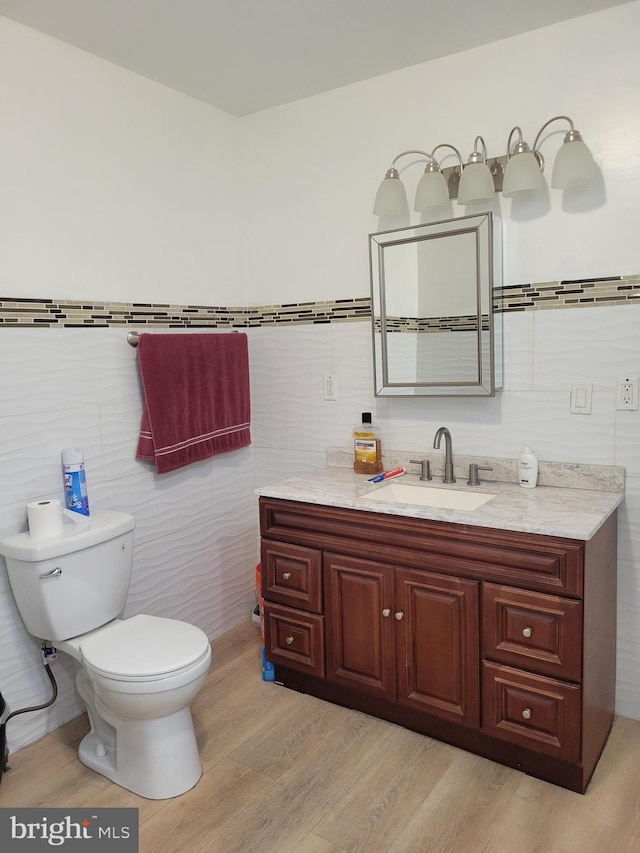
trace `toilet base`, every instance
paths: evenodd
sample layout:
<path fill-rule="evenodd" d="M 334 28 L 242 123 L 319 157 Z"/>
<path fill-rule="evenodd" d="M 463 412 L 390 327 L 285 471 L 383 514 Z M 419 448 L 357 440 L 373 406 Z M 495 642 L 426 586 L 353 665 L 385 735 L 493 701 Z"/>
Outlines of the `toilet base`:
<path fill-rule="evenodd" d="M 194 787 L 200 778 L 202 770 L 189 707 L 167 716 L 148 720 L 117 720 L 103 710 L 102 716 L 114 730 L 115 737 L 101 741 L 93 729 L 82 739 L 78 753 L 80 761 L 86 766 L 136 794 L 149 799 L 165 799 L 179 796 Z"/>

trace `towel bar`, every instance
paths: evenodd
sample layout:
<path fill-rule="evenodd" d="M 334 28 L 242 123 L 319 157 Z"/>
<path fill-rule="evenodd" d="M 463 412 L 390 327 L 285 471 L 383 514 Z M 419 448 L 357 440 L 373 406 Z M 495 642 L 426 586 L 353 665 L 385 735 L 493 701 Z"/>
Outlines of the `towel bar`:
<path fill-rule="evenodd" d="M 134 348 L 138 346 L 140 336 L 140 332 L 134 330 L 127 333 L 127 343 Z M 238 329 L 233 329 L 231 333 L 238 333 Z"/>

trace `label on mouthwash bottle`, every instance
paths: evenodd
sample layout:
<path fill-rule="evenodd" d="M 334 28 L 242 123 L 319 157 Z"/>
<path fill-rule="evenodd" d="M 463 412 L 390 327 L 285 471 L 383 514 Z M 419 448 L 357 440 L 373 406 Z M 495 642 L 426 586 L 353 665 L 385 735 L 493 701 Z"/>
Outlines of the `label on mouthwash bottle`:
<path fill-rule="evenodd" d="M 355 459 L 360 462 L 368 464 L 371 464 L 376 462 L 377 455 L 376 438 L 371 439 L 357 438 L 354 441 Z"/>

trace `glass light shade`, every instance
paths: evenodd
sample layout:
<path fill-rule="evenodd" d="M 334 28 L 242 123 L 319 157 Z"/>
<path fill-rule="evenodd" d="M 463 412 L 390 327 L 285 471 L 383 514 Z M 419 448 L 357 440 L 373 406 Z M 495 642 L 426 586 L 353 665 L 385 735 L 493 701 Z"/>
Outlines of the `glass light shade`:
<path fill-rule="evenodd" d="M 576 140 L 563 143 L 556 156 L 552 173 L 551 186 L 558 189 L 567 189 L 584 186 L 595 180 L 597 172 L 591 153 L 588 147 L 583 141 Z"/>
<path fill-rule="evenodd" d="M 448 188 L 446 180 L 440 171 L 427 172 L 426 171 L 422 176 L 418 184 L 416 192 L 414 208 L 417 212 L 424 212 L 433 209 L 448 207 L 450 201 Z"/>
<path fill-rule="evenodd" d="M 392 176 L 384 178 L 379 187 L 375 199 L 373 211 L 375 215 L 402 215 L 408 212 L 409 208 L 405 189 L 403 184 L 399 177 Z"/>
<path fill-rule="evenodd" d="M 530 150 L 512 155 L 508 161 L 505 169 L 502 194 L 506 197 L 512 197 L 530 193 L 543 189 L 544 181 L 538 161 Z"/>
<path fill-rule="evenodd" d="M 458 203 L 465 205 L 480 201 L 490 200 L 494 198 L 495 192 L 493 178 L 487 165 L 484 162 L 468 163 L 463 169 L 458 191 Z"/>

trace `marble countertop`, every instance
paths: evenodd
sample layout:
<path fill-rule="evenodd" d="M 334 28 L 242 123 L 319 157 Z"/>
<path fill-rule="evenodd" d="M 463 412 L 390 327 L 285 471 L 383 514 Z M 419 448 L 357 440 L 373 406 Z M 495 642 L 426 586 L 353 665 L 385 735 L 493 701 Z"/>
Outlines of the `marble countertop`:
<path fill-rule="evenodd" d="M 366 475 L 358 475 L 350 469 L 338 467 L 328 467 L 317 472 L 259 488 L 255 492 L 261 496 L 354 509 L 361 511 L 382 513 L 476 526 L 511 530 L 583 540 L 589 540 L 624 499 L 624 489 L 605 490 L 538 485 L 535 489 L 526 489 L 509 482 L 483 481 L 479 487 L 469 487 L 462 478 L 452 485 L 446 485 L 436 476 L 430 482 L 421 482 L 418 475 L 411 473 L 377 484 L 369 483 Z M 365 495 L 389 483 L 400 483 L 432 488 L 495 494 L 494 498 L 475 510 L 446 509 L 367 500 Z"/>

